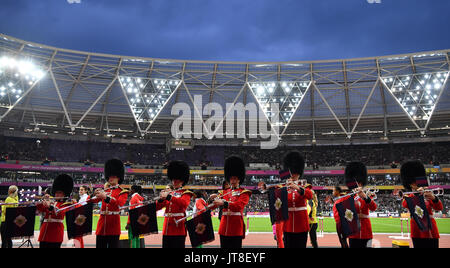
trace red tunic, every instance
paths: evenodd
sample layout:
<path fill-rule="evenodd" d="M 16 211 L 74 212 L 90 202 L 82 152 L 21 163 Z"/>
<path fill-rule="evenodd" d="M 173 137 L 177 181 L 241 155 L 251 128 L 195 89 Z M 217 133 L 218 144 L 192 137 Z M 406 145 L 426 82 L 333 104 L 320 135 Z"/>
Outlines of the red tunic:
<path fill-rule="evenodd" d="M 63 223 L 65 215 L 65 212 L 63 211 L 56 214 L 56 208 L 60 209 L 67 206 L 72 204 L 70 203 L 57 202 L 52 210 L 46 207 L 42 204 L 37 204 L 37 210 L 45 214 L 43 223 L 40 229 L 40 234 L 38 240 L 39 242 L 56 243 L 62 243 L 64 235 L 64 225 Z"/>
<path fill-rule="evenodd" d="M 369 211 L 374 211 L 377 209 L 377 205 L 371 198 L 371 202 L 367 205 L 366 201 L 358 196 L 356 196 L 354 200 L 355 200 L 355 208 L 359 218 L 361 227 L 359 233 L 349 236 L 349 238 L 354 239 L 372 239 L 373 237 L 370 218 L 369 217 Z"/>
<path fill-rule="evenodd" d="M 309 217 L 307 211 L 307 200 L 313 199 L 313 192 L 309 189 L 305 189 L 303 194 L 301 194 L 301 190 L 299 191 L 291 189 L 288 189 L 288 197 L 289 217 L 287 221 L 285 221 L 283 231 L 289 233 L 297 233 L 308 232 L 310 228 L 309 223 Z"/>
<path fill-rule="evenodd" d="M 443 205 L 440 199 L 437 203 L 436 203 L 432 201 L 429 201 L 425 199 L 425 204 L 431 219 L 432 226 L 432 230 L 422 232 L 417 225 L 417 223 L 411 218 L 410 224 L 411 228 L 411 238 L 433 238 L 437 239 L 440 238 L 439 232 L 437 226 L 436 221 L 433 216 L 433 210 L 439 211 L 443 210 Z M 404 198 L 402 204 L 403 208 L 408 208 L 407 202 Z"/>
<path fill-rule="evenodd" d="M 165 208 L 165 217 L 163 227 L 163 235 L 168 236 L 186 236 L 187 234 L 185 226 L 185 221 L 180 221 L 177 225 L 175 221 L 186 216 L 186 210 L 190 203 L 193 193 L 190 191 L 183 189 L 178 189 L 170 194 L 170 200 L 158 201 L 156 204 L 156 210 L 161 210 L 159 209 Z"/>
<path fill-rule="evenodd" d="M 333 208 L 333 214 L 336 224 L 337 227 L 341 226 L 340 225 L 340 220 L 337 208 L 336 209 L 336 205 L 345 200 L 344 198 L 342 198 L 338 199 L 335 203 L 334 201 Z M 339 232 L 340 232 L 340 230 L 336 230 Z"/>
<path fill-rule="evenodd" d="M 221 193 L 225 196 L 221 197 L 228 202 L 228 207 L 223 207 L 222 213 L 222 217 L 220 222 L 219 231 L 219 235 L 226 236 L 238 236 L 245 237 L 245 226 L 243 218 L 244 214 L 243 214 L 245 206 L 248 204 L 251 195 L 251 191 L 241 188 L 232 190 L 230 189 L 225 190 Z M 227 194 L 231 191 L 231 194 Z"/>
<path fill-rule="evenodd" d="M 97 203 L 102 201 L 102 204 L 100 212 L 100 217 L 98 222 L 96 231 L 96 235 L 101 236 L 120 236 L 121 232 L 120 215 L 120 207 L 126 203 L 128 196 L 128 190 L 125 190 L 119 187 L 116 187 L 105 190 L 105 192 L 110 198 L 109 203 L 106 202 L 106 200 L 95 199 L 91 199 L 87 202 L 92 202 Z"/>
<path fill-rule="evenodd" d="M 139 205 L 136 204 L 142 203 L 144 201 L 144 197 L 143 197 L 137 193 L 134 193 L 131 198 L 130 201 L 130 210 L 135 208 Z M 128 217 L 128 222 L 126 223 L 130 224 L 130 217 Z"/>
<path fill-rule="evenodd" d="M 200 198 L 196 199 L 195 203 L 195 207 L 197 212 L 200 211 L 204 210 L 206 206 L 206 202 L 203 198 Z"/>

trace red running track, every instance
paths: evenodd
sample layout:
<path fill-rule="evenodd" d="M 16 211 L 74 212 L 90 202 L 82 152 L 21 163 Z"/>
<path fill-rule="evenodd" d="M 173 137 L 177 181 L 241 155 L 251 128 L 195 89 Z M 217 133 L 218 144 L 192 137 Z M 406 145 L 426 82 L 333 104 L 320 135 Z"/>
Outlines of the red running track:
<path fill-rule="evenodd" d="M 272 233 L 249 233 L 243 242 L 243 248 L 276 248 L 276 243 Z M 392 242 L 394 239 L 388 236 L 399 236 L 399 234 L 374 234 L 374 238 L 372 241 L 372 247 L 392 248 Z M 339 248 L 340 246 L 339 241 L 336 234 L 331 233 L 327 233 L 322 237 L 318 237 L 318 243 L 319 247 L 334 248 Z M 161 248 L 162 234 L 157 234 L 155 235 L 150 235 L 145 237 L 145 244 L 147 248 Z M 450 235 L 441 235 L 439 242 L 440 248 L 450 248 Z M 84 236 L 85 248 L 91 248 L 95 247 L 95 235 Z M 220 248 L 220 238 L 216 233 L 216 240 L 204 246 L 206 248 Z M 67 237 L 66 235 L 62 247 L 65 248 L 69 248 L 73 247 L 73 240 L 67 242 Z M 35 231 L 35 237 L 31 241 L 34 247 L 38 247 L 37 236 L 38 238 L 39 233 Z M 18 247 L 22 244 L 20 240 L 14 240 L 14 247 Z M 189 236 L 186 239 L 186 247 L 190 248 Z M 404 239 L 410 243 L 411 248 L 413 242 L 409 239 Z M 308 247 L 312 246 L 308 240 Z"/>

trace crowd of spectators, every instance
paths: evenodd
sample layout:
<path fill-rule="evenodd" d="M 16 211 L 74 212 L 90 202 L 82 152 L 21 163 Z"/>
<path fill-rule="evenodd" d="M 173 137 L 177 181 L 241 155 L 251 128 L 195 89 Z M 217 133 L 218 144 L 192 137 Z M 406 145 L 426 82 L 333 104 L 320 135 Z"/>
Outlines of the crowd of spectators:
<path fill-rule="evenodd" d="M 114 157 L 133 164 L 147 166 L 151 168 L 163 167 L 170 160 L 185 160 L 190 166 L 222 167 L 226 158 L 232 155 L 240 155 L 247 164 L 263 164 L 275 169 L 279 168 L 283 156 L 287 151 L 295 149 L 299 151 L 304 155 L 307 166 L 316 169 L 322 167 L 344 166 L 349 161 L 360 160 L 368 166 L 375 166 L 398 165 L 409 159 L 419 159 L 426 164 L 450 164 L 450 142 L 398 144 L 351 145 L 331 146 L 278 147 L 272 150 L 263 150 L 258 147 L 242 146 L 196 146 L 192 149 L 166 151 L 166 145 L 150 144 L 131 144 L 85 141 L 39 139 L 8 137 L 0 136 L 0 156 L 4 159 L 23 161 L 42 161 L 46 159 L 55 162 L 76 162 L 83 163 L 88 160 L 94 163 L 102 164 L 107 160 Z"/>
<path fill-rule="evenodd" d="M 450 163 L 450 154 L 447 153 L 450 148 L 450 143 L 446 142 L 439 143 L 425 143 L 403 144 L 386 144 L 364 145 L 321 146 L 297 147 L 280 147 L 274 150 L 262 150 L 257 147 L 225 147 L 225 156 L 234 155 L 239 155 L 248 163 L 268 163 L 272 168 L 277 168 L 285 153 L 291 150 L 295 149 L 301 152 L 305 158 L 306 164 L 309 167 L 315 169 L 322 167 L 344 166 L 350 161 L 358 160 L 363 162 L 368 166 L 388 166 L 397 165 L 411 159 L 419 159 L 426 164 L 433 164 L 437 165 L 446 163 Z"/>

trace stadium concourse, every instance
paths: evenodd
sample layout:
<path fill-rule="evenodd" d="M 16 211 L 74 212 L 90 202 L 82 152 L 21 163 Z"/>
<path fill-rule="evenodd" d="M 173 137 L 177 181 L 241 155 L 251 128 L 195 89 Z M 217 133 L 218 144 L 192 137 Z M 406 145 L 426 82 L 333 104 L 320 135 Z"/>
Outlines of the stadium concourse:
<path fill-rule="evenodd" d="M 78 188 L 84 184 L 92 190 L 105 186 L 104 163 L 113 157 L 125 162 L 126 170 L 122 187 L 129 188 L 136 184 L 142 186 L 145 197 L 153 198 L 171 182 L 167 177 L 167 163 L 173 160 L 183 160 L 191 167 L 191 177 L 185 188 L 192 190 L 203 190 L 209 195 L 222 189 L 225 159 L 233 155 L 241 156 L 246 164 L 247 175 L 240 185 L 253 193 L 245 211 L 248 216 L 261 212 L 266 222 L 259 225 L 256 217 L 249 219 L 249 232 L 243 243 L 243 247 L 272 247 L 276 245 L 268 218 L 268 197 L 258 191 L 257 183 L 282 184 L 279 171 L 286 151 L 297 150 L 305 157 L 306 167 L 303 177 L 318 195 L 318 215 L 325 218 L 325 233 L 318 241 L 320 247 L 338 247 L 339 243 L 333 226 L 331 194 L 334 187 L 344 185 L 344 167 L 349 161 L 360 160 L 368 167 L 369 185 L 376 187 L 378 208 L 371 215 L 375 235 L 371 246 L 391 247 L 394 237 L 401 236 L 401 219 L 409 218 L 398 197 L 398 191 L 403 188 L 399 178 L 401 165 L 412 159 L 418 159 L 425 165 L 430 187 L 444 189 L 440 197 L 445 209 L 434 214 L 441 232 L 440 247 L 449 247 L 450 183 L 450 94 L 449 90 L 450 50 L 445 50 L 366 58 L 301 62 L 222 62 L 173 60 L 92 53 L 53 47 L 26 41 L 0 34 L 0 199 L 7 199 L 9 186 L 19 186 L 20 201 L 26 201 L 41 193 L 63 172 L 74 178 L 75 187 L 71 197 L 78 199 Z M 226 135 L 210 137 L 196 129 L 179 129 L 177 113 L 172 112 L 178 103 L 192 112 L 187 121 L 203 130 L 211 130 L 212 107 L 223 114 L 221 123 L 215 122 L 215 132 L 223 122 L 226 126 Z M 255 120 L 246 116 L 253 108 L 260 122 L 268 123 L 269 135 L 263 131 L 252 132 Z M 162 238 L 158 235 L 145 236 L 145 244 L 150 247 L 160 247 Z M 229 103 L 234 107 L 245 107 L 242 118 L 235 118 L 225 108 Z M 273 149 L 261 148 L 267 137 L 278 142 Z M 85 236 L 86 247 L 94 247 L 95 236 Z M 207 246 L 218 247 L 218 238 Z M 278 105 L 279 113 L 273 111 L 271 105 Z M 63 246 L 71 247 L 71 242 L 65 241 Z M 99 213 L 99 207 L 94 206 L 94 213 Z M 227 121 L 230 114 L 236 121 Z M 208 107 L 197 107 L 198 102 Z"/>

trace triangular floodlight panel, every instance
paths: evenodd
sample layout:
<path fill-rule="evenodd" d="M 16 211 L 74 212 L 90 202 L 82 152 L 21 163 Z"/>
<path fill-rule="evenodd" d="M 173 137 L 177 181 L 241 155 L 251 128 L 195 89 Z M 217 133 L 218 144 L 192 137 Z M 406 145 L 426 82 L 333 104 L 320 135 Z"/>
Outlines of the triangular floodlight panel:
<path fill-rule="evenodd" d="M 39 81 L 46 73 L 38 66 L 28 60 L 18 60 L 12 57 L 2 56 L 0 59 L 0 107 L 5 108 L 9 108 L 15 105 L 23 95 L 27 91 L 31 88 L 33 84 Z"/>
<path fill-rule="evenodd" d="M 122 87 L 126 93 L 130 106 L 132 112 L 136 121 L 143 132 L 150 125 L 151 125 L 166 104 L 169 100 L 171 95 L 176 89 L 181 81 L 180 80 L 166 79 L 154 79 L 123 76 L 119 76 L 119 80 Z"/>
<path fill-rule="evenodd" d="M 273 82 L 253 82 L 249 83 L 251 89 L 254 95 L 257 99 L 261 107 L 261 108 L 270 122 L 274 112 L 271 108 L 271 103 L 278 103 L 279 107 L 279 120 L 278 125 L 282 128 L 287 126 L 294 115 L 302 100 L 310 84 L 310 81 L 279 81 Z"/>
<path fill-rule="evenodd" d="M 447 72 L 435 72 L 431 73 L 426 73 L 410 75 L 403 75 L 387 77 L 382 78 L 387 85 L 388 89 L 397 100 L 405 112 L 420 128 L 424 128 L 428 123 L 432 116 L 437 104 L 438 98 L 444 88 L 444 84 L 449 73 Z"/>

